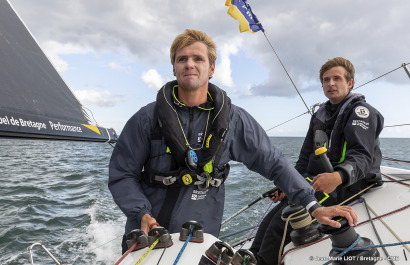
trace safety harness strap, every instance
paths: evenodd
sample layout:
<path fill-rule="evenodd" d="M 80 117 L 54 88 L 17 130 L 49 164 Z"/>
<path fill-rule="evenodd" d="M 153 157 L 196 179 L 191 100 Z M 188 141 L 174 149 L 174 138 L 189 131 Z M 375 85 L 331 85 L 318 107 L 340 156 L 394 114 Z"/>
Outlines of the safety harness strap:
<path fill-rule="evenodd" d="M 167 189 L 166 196 L 163 204 L 156 219 L 158 223 L 159 223 L 164 227 L 167 229 L 169 228 L 170 221 L 172 214 L 174 208 L 180 192 L 181 187 L 175 187 L 177 188 L 173 188 Z"/>
<path fill-rule="evenodd" d="M 229 173 L 230 169 L 229 164 L 226 164 L 222 170 L 214 169 L 214 172 L 211 174 L 204 172 L 199 173 L 199 171 L 191 171 L 187 169 L 181 168 L 177 170 L 168 172 L 159 172 L 152 169 L 146 169 L 143 173 L 143 178 L 146 184 L 152 187 L 171 188 L 189 186 L 197 186 L 199 190 L 204 190 L 208 188 L 213 187 L 217 188 L 225 181 Z"/>

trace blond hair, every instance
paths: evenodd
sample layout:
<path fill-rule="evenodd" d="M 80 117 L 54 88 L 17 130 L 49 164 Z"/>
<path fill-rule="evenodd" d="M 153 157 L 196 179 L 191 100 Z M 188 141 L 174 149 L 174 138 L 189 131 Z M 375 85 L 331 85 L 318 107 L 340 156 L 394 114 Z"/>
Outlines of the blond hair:
<path fill-rule="evenodd" d="M 208 57 L 210 65 L 211 65 L 215 62 L 217 57 L 216 50 L 216 46 L 212 39 L 205 33 L 200 31 L 190 29 L 186 29 L 185 31 L 177 36 L 173 42 L 170 49 L 170 59 L 173 66 L 175 62 L 176 50 L 180 49 L 190 45 L 196 42 L 200 42 L 206 45 L 208 52 Z"/>

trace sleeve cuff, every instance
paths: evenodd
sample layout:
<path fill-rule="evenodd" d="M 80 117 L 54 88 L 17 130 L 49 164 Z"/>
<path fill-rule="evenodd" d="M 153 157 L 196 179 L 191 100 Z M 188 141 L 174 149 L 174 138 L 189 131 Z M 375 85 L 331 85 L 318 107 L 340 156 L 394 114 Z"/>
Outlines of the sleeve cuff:
<path fill-rule="evenodd" d="M 352 185 L 355 181 L 355 174 L 353 166 L 349 164 L 345 163 L 341 164 L 340 164 L 335 167 L 335 170 L 339 172 L 339 173 L 342 172 L 341 174 L 342 180 L 342 187 L 346 187 Z"/>
<path fill-rule="evenodd" d="M 138 227 L 141 227 L 141 220 L 144 215 L 148 213 L 148 214 L 152 216 L 151 212 L 148 209 L 144 208 L 146 209 L 141 209 L 141 211 L 137 214 L 136 219 L 136 221 L 138 225 Z"/>
<path fill-rule="evenodd" d="M 306 209 L 309 213 L 311 216 L 313 212 L 317 209 L 323 206 L 321 205 L 316 201 L 309 203 L 306 207 Z"/>

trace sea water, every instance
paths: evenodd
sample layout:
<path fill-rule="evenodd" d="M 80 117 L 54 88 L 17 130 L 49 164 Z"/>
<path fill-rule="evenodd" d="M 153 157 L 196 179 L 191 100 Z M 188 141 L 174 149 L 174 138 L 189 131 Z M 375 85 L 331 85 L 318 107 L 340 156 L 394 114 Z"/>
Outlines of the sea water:
<path fill-rule="evenodd" d="M 113 148 L 108 144 L 59 141 L 0 139 L 0 264 L 30 264 L 27 247 L 36 242 L 42 242 L 60 262 L 71 264 L 114 264 L 121 255 L 120 245 L 125 218 L 122 212 L 115 204 L 108 189 L 108 164 Z M 232 162 L 230 175 L 226 183 L 226 197 L 224 219 L 229 217 L 254 200 L 262 193 L 274 187 L 272 183 L 259 175 L 250 171 L 240 163 Z M 264 199 L 247 210 L 221 228 L 221 235 L 228 234 L 243 228 L 255 226 L 271 204 L 270 200 Z M 410 161 L 410 139 L 381 139 L 382 156 Z M 303 139 L 295 137 L 272 137 L 272 143 L 283 152 L 292 164 L 296 162 Z M 35 264 L 55 264 L 40 248 L 33 248 Z M 383 165 L 406 168 L 410 169 L 410 164 L 387 161 L 383 161 Z M 226 239 L 232 243 L 239 237 L 246 237 L 249 232 Z"/>

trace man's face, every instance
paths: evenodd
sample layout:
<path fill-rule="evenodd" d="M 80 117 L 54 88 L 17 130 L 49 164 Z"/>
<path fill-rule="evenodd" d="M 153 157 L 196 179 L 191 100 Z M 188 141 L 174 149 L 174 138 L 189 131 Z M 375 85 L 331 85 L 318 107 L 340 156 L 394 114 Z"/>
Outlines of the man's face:
<path fill-rule="evenodd" d="M 179 85 L 183 90 L 194 91 L 200 88 L 207 88 L 209 77 L 213 75 L 215 67 L 215 63 L 210 66 L 208 57 L 208 53 L 206 45 L 200 42 L 196 42 L 187 46 L 176 51 L 173 73 L 177 80 Z"/>
<path fill-rule="evenodd" d="M 331 68 L 325 72 L 324 71 L 323 77 L 323 81 L 322 85 L 325 96 L 327 97 L 332 104 L 337 104 L 341 102 L 349 93 L 355 81 L 351 80 L 347 81 L 345 77 L 346 71 L 344 67 L 340 66 L 336 66 Z"/>

